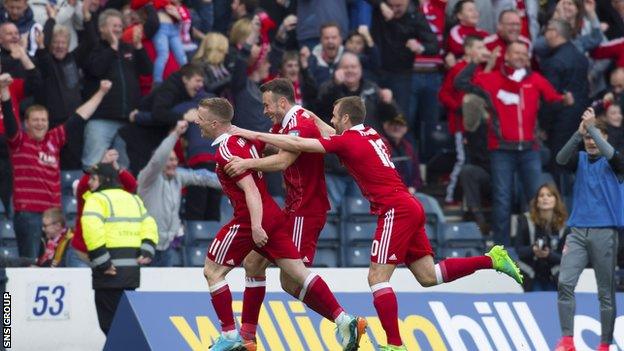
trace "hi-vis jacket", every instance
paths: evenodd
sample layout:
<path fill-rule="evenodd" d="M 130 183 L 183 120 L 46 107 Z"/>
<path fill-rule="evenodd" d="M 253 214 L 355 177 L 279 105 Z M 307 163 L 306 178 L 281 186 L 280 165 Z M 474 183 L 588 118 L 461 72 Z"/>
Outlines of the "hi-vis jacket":
<path fill-rule="evenodd" d="M 153 258 L 158 240 L 158 234 L 156 222 L 147 212 L 141 199 L 137 196 L 120 189 L 106 189 L 92 194 L 86 198 L 84 209 L 81 220 L 84 238 L 93 269 L 93 288 L 138 288 L 140 281 L 140 268 L 136 259 L 140 256 Z M 112 265 L 116 267 L 116 275 L 107 275 L 103 273 Z"/>

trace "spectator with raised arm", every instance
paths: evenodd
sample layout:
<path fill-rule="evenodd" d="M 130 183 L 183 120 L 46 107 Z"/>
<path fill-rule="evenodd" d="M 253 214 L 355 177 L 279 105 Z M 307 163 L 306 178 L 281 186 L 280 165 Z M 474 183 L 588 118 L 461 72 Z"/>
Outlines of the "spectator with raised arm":
<path fill-rule="evenodd" d="M 34 56 L 37 46 L 35 39 L 36 32 L 42 30 L 42 26 L 34 21 L 34 17 L 32 9 L 28 5 L 27 0 L 5 0 L 2 7 L 0 7 L 0 23 L 14 23 L 18 29 L 20 37 L 20 43 L 27 52 L 30 57 Z"/>
<path fill-rule="evenodd" d="M 497 52 L 495 70 L 500 69 L 504 64 L 504 54 L 508 45 L 511 43 L 518 41 L 524 42 L 530 49 L 531 45 L 531 40 L 521 34 L 522 23 L 522 19 L 519 13 L 514 9 L 508 9 L 501 12 L 498 18 L 496 33 L 488 36 L 484 40 L 485 45 L 490 52 Z"/>
<path fill-rule="evenodd" d="M 439 54 L 439 47 L 436 35 L 432 31 L 429 23 L 423 13 L 411 6 L 409 0 L 368 0 L 373 7 L 373 15 L 371 29 L 371 34 L 381 53 L 380 86 L 391 89 L 395 100 L 401 111 L 405 116 L 410 130 L 417 131 L 415 124 L 415 115 L 410 115 L 410 97 L 412 93 L 414 60 L 416 56 L 427 55 L 427 56 Z"/>
<path fill-rule="evenodd" d="M 159 146 L 146 166 L 138 175 L 138 193 L 145 202 L 147 210 L 156 221 L 158 228 L 159 238 L 152 266 L 161 267 L 172 267 L 172 249 L 171 245 L 175 239 L 181 237 L 184 233 L 179 215 L 181 203 L 181 189 L 189 185 L 209 187 L 220 189 L 220 184 L 215 173 L 205 170 L 194 170 L 178 168 L 178 159 L 173 149 L 177 141 L 186 131 L 188 127 L 188 121 L 178 121 L 175 127 Z"/>
<path fill-rule="evenodd" d="M 618 233 L 624 226 L 622 184 L 624 180 L 624 157 L 608 141 L 607 130 L 604 122 L 597 120 L 593 109 L 589 108 L 585 111 L 578 129 L 556 156 L 557 163 L 575 172 L 574 195 L 575 200 L 567 224 L 571 229 L 571 233 L 567 236 L 561 260 L 558 284 L 558 310 L 562 337 L 556 347 L 556 351 L 574 350 L 575 287 L 583 270 L 590 264 L 594 270 L 600 305 L 600 320 L 601 332 L 600 343 L 596 349 L 600 351 L 608 351 L 613 341 L 616 316 L 616 298 L 615 294 Z M 579 152 L 578 147 L 583 142 L 584 150 Z"/>
<path fill-rule="evenodd" d="M 3 121 L 7 137 L 14 176 L 14 194 L 13 201 L 15 210 L 14 223 L 20 256 L 37 258 L 42 224 L 42 212 L 51 207 L 61 207 L 61 193 L 59 155 L 61 148 L 67 142 L 67 129 L 81 128 L 84 124 L 93 114 L 111 87 L 111 81 L 102 81 L 97 92 L 81 106 L 77 108 L 75 112 L 64 124 L 49 130 L 48 113 L 45 107 L 38 105 L 33 105 L 26 110 L 24 121 L 25 131 L 19 129 L 11 107 L 11 95 L 8 87 L 12 81 L 11 75 L 5 73 L 0 76 L 0 83 L 2 107 L 4 115 Z"/>
<path fill-rule="evenodd" d="M 141 27 L 136 27 L 133 34 L 133 46 L 120 41 L 122 33 L 122 15 L 118 10 L 108 9 L 99 14 L 98 23 L 101 40 L 91 52 L 87 60 L 85 71 L 85 92 L 88 94 L 96 89 L 98 81 L 102 79 L 111 80 L 116 87 L 104 99 L 94 114 L 93 118 L 87 125 L 84 132 L 85 146 L 83 150 L 82 165 L 86 168 L 98 162 L 106 150 L 112 146 L 120 152 L 119 164 L 127 167 L 128 163 L 124 142 L 118 134 L 118 130 L 127 124 L 130 113 L 139 105 L 139 75 L 149 75 L 152 71 L 152 64 L 143 48 Z"/>
<path fill-rule="evenodd" d="M 331 80 L 341 58 L 344 50 L 342 43 L 342 37 L 339 24 L 332 22 L 322 24 L 320 31 L 320 43 L 313 48 L 309 60 L 309 69 L 319 85 Z"/>
<path fill-rule="evenodd" d="M 568 106 L 575 102 L 571 93 L 559 94 L 545 78 L 538 73 L 529 70 L 529 50 L 523 42 L 515 42 L 508 45 L 505 55 L 505 66 L 499 71 L 475 73 L 478 64 L 472 63 L 462 70 L 455 80 L 455 87 L 468 93 L 476 94 L 485 100 L 490 116 L 488 120 L 488 148 L 490 152 L 493 200 L 493 227 L 495 244 L 510 245 L 510 220 L 512 200 L 512 188 L 514 173 L 519 171 L 525 194 L 535 193 L 540 184 L 541 170 L 541 160 L 537 135 L 537 115 L 539 103 L 542 99 L 549 103 L 562 103 Z"/>

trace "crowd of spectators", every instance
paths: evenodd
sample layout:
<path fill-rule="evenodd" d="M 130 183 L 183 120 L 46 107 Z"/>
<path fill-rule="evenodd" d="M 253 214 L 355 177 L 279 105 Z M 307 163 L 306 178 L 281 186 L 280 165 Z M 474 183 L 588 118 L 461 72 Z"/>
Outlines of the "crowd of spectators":
<path fill-rule="evenodd" d="M 67 232 L 54 237 L 47 228 L 44 212 L 61 206 L 59 170 L 86 169 L 101 161 L 115 163 L 123 180 L 133 177 L 126 190 L 137 190 L 142 197 L 167 200 L 160 205 L 145 201 L 161 228 L 159 250 L 164 252 L 180 233 L 178 210 L 182 206 L 185 220 L 219 220 L 220 192 L 207 171 L 214 171 L 214 149 L 192 122 L 180 127 L 179 121 L 193 122 L 198 100 L 211 96 L 227 97 L 235 107 L 234 125 L 263 132 L 272 126 L 264 114 L 259 85 L 275 77 L 289 78 L 295 88 L 297 102 L 329 122 L 333 101 L 344 96 L 360 96 L 367 105 L 367 123 L 384 135 L 398 170 L 412 192 L 427 190 L 433 179 L 420 174 L 424 166 L 439 159 L 442 154 L 449 155 L 443 165 L 446 204 L 463 203 L 462 207 L 496 243 L 512 244 L 511 213 L 531 209 L 523 224 L 538 220 L 539 201 L 530 208 L 529 200 L 543 188 L 555 194 L 561 206 L 572 206 L 573 173 L 557 165 L 553 158 L 575 131 L 586 108 L 592 105 L 609 126 L 609 140 L 618 152 L 624 145 L 622 110 L 624 102 L 624 0 L 230 0 L 69 0 L 55 1 L 5 0 L 0 8 L 0 52 L 3 122 L 0 126 L 0 197 L 5 208 L 11 209 L 21 256 L 36 258 L 42 251 L 41 263 L 56 265 L 51 249 L 67 240 Z M 337 159 L 326 158 L 326 176 L 330 200 L 336 205 L 346 196 L 358 196 L 359 190 Z M 283 193 L 279 174 L 266 176 L 273 195 Z M 545 252 L 528 249 L 533 243 L 524 241 L 519 245 L 523 256 Z M 78 184 L 84 194 L 88 178 Z M 175 172 L 178 163 L 189 169 Z M 109 148 L 116 150 L 114 157 L 107 157 Z M 78 243 L 69 250 L 83 251 Z M 492 219 L 485 209 L 493 207 Z"/>

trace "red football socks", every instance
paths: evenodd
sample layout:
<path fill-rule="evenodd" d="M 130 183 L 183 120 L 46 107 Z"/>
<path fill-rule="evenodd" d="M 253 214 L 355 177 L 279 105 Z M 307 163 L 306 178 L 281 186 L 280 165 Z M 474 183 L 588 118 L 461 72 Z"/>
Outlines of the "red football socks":
<path fill-rule="evenodd" d="M 400 346 L 402 345 L 399 329 L 398 320 L 398 305 L 396 296 L 391 286 L 388 282 L 384 282 L 373 285 L 371 289 L 373 293 L 374 305 L 383 328 L 386 333 L 387 338 L 387 342 L 389 345 Z"/>
<path fill-rule="evenodd" d="M 225 281 L 222 281 L 210 286 L 210 293 L 212 297 L 212 303 L 220 322 L 222 331 L 227 332 L 235 329 L 232 305 L 232 296 L 229 287 Z"/>
<path fill-rule="evenodd" d="M 240 332 L 241 338 L 248 340 L 254 340 L 255 338 L 259 315 L 266 291 L 266 276 L 259 276 L 257 277 L 246 277 L 246 284 L 243 296 L 242 323 Z"/>
<path fill-rule="evenodd" d="M 328 320 L 334 321 L 339 314 L 344 311 L 335 298 L 335 297 L 325 282 L 316 274 L 310 274 L 306 279 L 302 288 L 298 293 L 298 299 L 305 303 L 310 308 Z"/>
<path fill-rule="evenodd" d="M 476 256 L 478 257 L 455 258 L 449 258 L 442 261 L 436 266 L 436 273 L 438 284 L 445 282 L 450 282 L 457 279 L 471 274 L 480 269 L 490 269 L 493 267 L 491 258 L 487 256 Z M 439 281 L 441 277 L 443 281 Z"/>

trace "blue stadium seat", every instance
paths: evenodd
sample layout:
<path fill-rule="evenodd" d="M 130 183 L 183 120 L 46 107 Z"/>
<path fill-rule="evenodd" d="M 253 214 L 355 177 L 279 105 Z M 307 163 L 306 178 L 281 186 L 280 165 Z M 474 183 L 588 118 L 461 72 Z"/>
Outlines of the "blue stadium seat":
<path fill-rule="evenodd" d="M 13 223 L 11 220 L 4 219 L 0 219 L 0 238 L 1 236 L 3 242 L 8 241 L 15 241 L 16 239 L 16 235 L 14 230 Z"/>
<path fill-rule="evenodd" d="M 0 255 L 4 256 L 5 257 L 11 257 L 15 258 L 19 257 L 17 246 L 2 246 L 4 247 L 0 247 Z"/>
<path fill-rule="evenodd" d="M 340 230 L 339 232 L 340 224 L 341 223 L 338 223 L 326 222 L 325 225 L 322 230 L 319 237 L 319 240 L 339 240 L 340 236 Z"/>
<path fill-rule="evenodd" d="M 63 195 L 62 198 L 62 209 L 64 214 L 73 214 L 77 213 L 77 201 L 75 197 L 71 195 Z"/>
<path fill-rule="evenodd" d="M 284 208 L 285 204 L 285 200 L 284 197 L 278 196 L 273 196 L 274 201 L 277 203 L 280 208 Z"/>
<path fill-rule="evenodd" d="M 479 248 L 462 247 L 464 248 L 442 248 L 440 251 L 439 256 L 442 258 L 471 257 L 480 256 L 484 254 L 482 250 Z"/>
<path fill-rule="evenodd" d="M 65 171 L 61 171 L 61 189 L 63 194 L 68 195 L 73 195 L 72 188 L 73 182 L 81 178 L 84 173 L 82 170 L 67 170 Z"/>
<path fill-rule="evenodd" d="M 327 214 L 327 220 L 330 221 L 338 221 L 340 216 L 340 208 L 339 204 L 335 204 L 330 197 L 329 201 L 330 205 L 330 209 Z"/>
<path fill-rule="evenodd" d="M 206 246 L 191 246 L 186 248 L 186 266 L 195 267 L 203 267 L 205 262 L 206 254 L 208 247 Z"/>
<path fill-rule="evenodd" d="M 422 193 L 417 193 L 416 196 L 423 206 L 427 216 L 428 222 L 433 223 L 431 222 L 435 220 L 430 219 L 430 217 L 434 217 L 437 219 L 437 223 L 442 223 L 446 222 L 443 211 L 437 200 L 433 197 L 429 195 Z"/>
<path fill-rule="evenodd" d="M 333 246 L 322 246 L 324 247 L 319 246 L 317 249 L 313 265 L 315 267 L 339 267 L 339 253 L 340 249 L 336 246 L 332 247 Z"/>
<path fill-rule="evenodd" d="M 428 223 L 425 223 L 425 230 L 428 238 L 431 243 L 437 243 L 438 238 L 437 237 L 437 232 L 435 228 L 432 224 Z"/>
<path fill-rule="evenodd" d="M 346 251 L 346 266 L 351 267 L 368 267 L 370 264 L 370 242 L 365 247 L 364 245 L 352 246 L 348 247 Z"/>
<path fill-rule="evenodd" d="M 172 261 L 172 265 L 175 267 L 183 267 L 184 265 L 183 252 L 181 248 L 177 248 L 179 249 L 171 249 Z"/>
<path fill-rule="evenodd" d="M 220 222 L 212 221 L 186 221 L 185 225 L 185 229 L 186 245 L 197 245 L 201 242 L 204 246 L 215 237 L 217 233 L 222 227 Z"/>
<path fill-rule="evenodd" d="M 371 241 L 374 237 L 377 226 L 377 222 L 346 222 L 344 235 L 347 243 L 354 241 Z"/>
<path fill-rule="evenodd" d="M 0 217 L 6 217 L 8 216 L 7 209 L 6 210 L 2 201 L 0 201 Z"/>
<path fill-rule="evenodd" d="M 233 208 L 229 201 L 229 200 L 226 196 L 222 196 L 221 198 L 220 209 L 220 218 L 222 223 L 227 223 L 233 216 Z"/>
<path fill-rule="evenodd" d="M 439 245 L 446 247 L 483 247 L 484 243 L 483 237 L 476 223 L 474 222 L 457 222 L 455 223 L 445 223 L 443 225 L 439 239 Z"/>
<path fill-rule="evenodd" d="M 348 197 L 344 199 L 343 208 L 347 217 L 351 220 L 364 221 L 372 221 L 376 220 L 376 217 L 370 214 L 370 205 L 368 201 L 363 197 Z"/>

